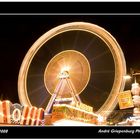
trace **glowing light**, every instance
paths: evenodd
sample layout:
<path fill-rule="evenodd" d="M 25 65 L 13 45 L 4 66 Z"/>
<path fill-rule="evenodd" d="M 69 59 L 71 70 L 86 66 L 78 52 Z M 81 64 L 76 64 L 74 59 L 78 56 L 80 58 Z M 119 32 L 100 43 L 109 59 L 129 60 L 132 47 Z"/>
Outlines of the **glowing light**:
<path fill-rule="evenodd" d="M 13 111 L 12 116 L 13 120 L 15 121 L 19 121 L 21 117 L 21 111 L 17 108 Z"/>
<path fill-rule="evenodd" d="M 28 115 L 27 120 L 31 119 Z"/>
<path fill-rule="evenodd" d="M 70 68 L 69 66 L 65 66 L 61 69 L 61 73 L 65 72 L 65 71 L 69 72 Z"/>
<path fill-rule="evenodd" d="M 34 119 L 30 119 L 34 122 L 36 120 Z"/>
<path fill-rule="evenodd" d="M 126 80 L 128 80 L 132 78 L 130 75 L 126 75 L 122 77 Z"/>
<path fill-rule="evenodd" d="M 2 113 L 0 113 L 0 117 L 1 115 L 3 118 L 4 114 Z"/>
<path fill-rule="evenodd" d="M 26 118 L 23 116 L 20 118 L 23 120 Z"/>
<path fill-rule="evenodd" d="M 44 109 L 42 108 L 37 109 L 40 111 L 44 111 Z"/>
<path fill-rule="evenodd" d="M 68 66 L 64 66 L 61 70 L 61 71 L 58 76 L 58 77 L 62 79 L 67 78 L 69 78 L 69 73 L 70 67 Z"/>
<path fill-rule="evenodd" d="M 103 122 L 104 120 L 104 118 L 100 115 L 98 115 L 98 119 L 99 123 Z"/>
<path fill-rule="evenodd" d="M 96 126 L 93 124 L 91 124 L 78 121 L 70 120 L 63 119 L 58 121 L 57 121 L 52 125 L 57 126 Z"/>
<path fill-rule="evenodd" d="M 6 103 L 10 103 L 10 101 L 8 100 L 5 101 Z"/>

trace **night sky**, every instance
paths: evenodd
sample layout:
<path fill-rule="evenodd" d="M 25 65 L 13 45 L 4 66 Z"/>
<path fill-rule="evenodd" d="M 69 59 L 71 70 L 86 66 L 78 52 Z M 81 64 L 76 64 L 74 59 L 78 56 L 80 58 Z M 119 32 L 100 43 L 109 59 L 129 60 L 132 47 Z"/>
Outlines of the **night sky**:
<path fill-rule="evenodd" d="M 52 28 L 65 23 L 79 21 L 88 22 L 99 25 L 105 29 L 109 32 L 114 36 L 121 47 L 123 51 L 126 61 L 128 73 L 130 68 L 131 67 L 140 70 L 140 61 L 139 63 L 140 55 L 140 15 L 83 15 L 49 15 L 0 15 L 0 75 L 1 73 L 0 80 L 0 96 L 1 100 L 7 99 L 14 103 L 19 103 L 17 88 L 18 75 L 21 64 L 24 57 L 31 46 L 39 37 Z"/>

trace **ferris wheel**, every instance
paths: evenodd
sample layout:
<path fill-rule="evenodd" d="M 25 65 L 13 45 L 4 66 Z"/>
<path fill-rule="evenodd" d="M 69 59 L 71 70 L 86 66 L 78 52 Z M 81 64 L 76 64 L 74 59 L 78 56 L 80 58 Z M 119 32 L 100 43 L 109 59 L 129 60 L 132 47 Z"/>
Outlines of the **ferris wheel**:
<path fill-rule="evenodd" d="M 91 23 L 83 22 L 73 22 L 60 25 L 50 30 L 41 36 L 31 47 L 27 53 L 22 63 L 19 74 L 18 81 L 18 91 L 19 97 L 21 104 L 26 105 L 39 107 L 46 108 L 56 88 L 60 83 L 60 77 L 66 76 L 69 77 L 70 81 L 74 88 L 74 94 L 84 103 L 93 107 L 96 113 L 104 116 L 108 116 L 115 107 L 118 101 L 117 100 L 118 93 L 124 89 L 125 82 L 122 77 L 126 74 L 126 68 L 125 59 L 122 51 L 119 45 L 113 36 L 107 31 L 101 27 Z M 63 96 L 68 97 L 70 96 L 68 86 L 64 86 L 66 87 L 62 87 L 64 92 Z"/>

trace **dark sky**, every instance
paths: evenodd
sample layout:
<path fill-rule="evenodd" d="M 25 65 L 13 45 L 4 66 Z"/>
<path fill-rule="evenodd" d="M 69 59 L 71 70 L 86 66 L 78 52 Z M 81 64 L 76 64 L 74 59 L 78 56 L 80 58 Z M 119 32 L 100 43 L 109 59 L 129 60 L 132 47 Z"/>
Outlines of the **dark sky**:
<path fill-rule="evenodd" d="M 104 28 L 114 36 L 123 50 L 125 56 L 128 72 L 130 67 L 137 69 L 140 69 L 140 61 L 139 63 L 140 57 L 140 15 L 111 15 L 106 15 L 0 15 L 0 75 L 1 73 L 0 80 L 0 93 L 1 99 L 9 99 L 14 103 L 19 102 L 18 98 L 17 87 L 18 75 L 21 64 L 24 57 L 28 50 L 35 41 L 42 35 L 49 30 L 56 26 L 69 22 L 79 21 L 88 22 L 99 25 Z"/>

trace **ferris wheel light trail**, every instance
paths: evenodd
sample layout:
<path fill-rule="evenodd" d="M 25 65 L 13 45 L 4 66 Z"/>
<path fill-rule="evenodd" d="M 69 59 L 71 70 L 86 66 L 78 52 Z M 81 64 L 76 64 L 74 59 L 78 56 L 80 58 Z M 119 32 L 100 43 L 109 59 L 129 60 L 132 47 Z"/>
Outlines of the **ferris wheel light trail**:
<path fill-rule="evenodd" d="M 73 22 L 71 23 L 67 23 L 56 27 L 50 30 L 44 34 L 35 42 L 27 53 L 22 63 L 19 74 L 18 81 L 18 92 L 20 101 L 22 105 L 36 106 L 46 108 L 49 101 L 50 97 L 54 93 L 56 85 L 61 81 L 71 80 L 76 90 L 76 96 L 80 95 L 80 99 L 96 107 L 95 108 L 96 113 L 107 117 L 110 113 L 103 113 L 112 111 L 115 107 L 117 103 L 117 93 L 124 89 L 125 80 L 122 80 L 122 78 L 126 73 L 126 68 L 125 59 L 122 51 L 119 45 L 115 39 L 111 34 L 101 27 L 97 25 L 91 23 L 81 22 Z M 70 93 L 67 84 L 63 90 L 63 97 L 70 97 Z M 97 96 L 101 97 L 100 101 L 94 100 L 99 97 Z M 104 82 L 107 78 L 108 82 Z M 49 53 L 46 55 L 47 51 Z M 42 97 L 44 100 L 43 102 Z"/>

